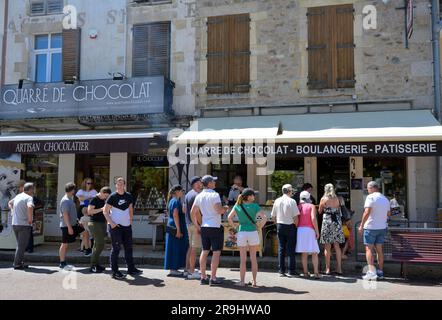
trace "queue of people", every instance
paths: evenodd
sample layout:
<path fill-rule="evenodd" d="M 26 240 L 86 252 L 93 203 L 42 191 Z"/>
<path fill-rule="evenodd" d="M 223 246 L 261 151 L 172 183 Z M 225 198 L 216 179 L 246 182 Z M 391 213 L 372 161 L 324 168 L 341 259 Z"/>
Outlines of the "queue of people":
<path fill-rule="evenodd" d="M 260 244 L 259 231 L 266 223 L 267 217 L 255 200 L 256 192 L 250 188 L 241 188 L 241 192 L 231 196 L 235 203 L 229 213 L 229 206 L 223 206 L 221 196 L 215 191 L 217 178 L 210 175 L 195 177 L 190 180 L 192 189 L 185 195 L 183 186 L 174 185 L 168 193 L 166 239 L 164 268 L 169 271 L 168 276 L 200 280 L 201 285 L 219 286 L 223 281 L 216 275 L 225 238 L 221 217 L 227 213 L 230 227 L 237 228 L 237 243 L 240 253 L 240 280 L 238 285 L 257 287 L 258 262 L 256 257 Z M 325 266 L 325 275 L 342 275 L 342 255 L 349 249 L 351 240 L 351 220 L 343 214 L 344 200 L 336 195 L 333 184 L 326 184 L 317 210 L 310 192 L 312 187 L 306 183 L 304 190 L 297 195 L 299 203 L 294 199 L 295 191 L 289 183 L 282 187 L 282 196 L 275 200 L 270 218 L 277 225 L 279 273 L 281 277 L 301 277 L 319 279 L 319 243 L 324 246 Z M 66 257 L 69 244 L 74 243 L 78 236 L 87 232 L 87 240 L 91 235 L 94 240 L 91 250 L 90 272 L 95 273 L 104 272 L 106 268 L 99 263 L 104 246 L 106 234 L 110 235 L 112 246 L 110 263 L 113 279 L 121 280 L 127 276 L 119 270 L 118 259 L 120 250 L 123 245 L 128 274 L 135 276 L 143 273 L 134 265 L 132 227 L 134 211 L 134 199 L 126 190 L 126 180 L 120 176 L 115 183 L 116 191 L 112 193 L 109 187 L 102 187 L 98 193 L 93 188 L 91 179 L 85 179 L 82 189 L 77 191 L 74 182 L 65 184 L 65 196 L 61 199 L 59 216 L 62 241 L 59 251 L 60 268 L 67 267 Z M 372 180 L 367 186 L 369 194 L 364 205 L 365 209 L 359 231 L 363 237 L 369 269 L 363 279 L 374 280 L 383 277 L 383 244 L 385 240 L 388 217 L 391 213 L 389 200 L 379 192 L 379 186 Z M 24 183 L 18 195 L 8 203 L 13 215 L 13 229 L 17 239 L 17 247 L 13 269 L 25 269 L 24 255 L 32 229 L 34 204 L 34 184 Z M 245 281 L 247 253 L 249 251 L 252 269 L 252 282 Z M 302 273 L 296 272 L 296 253 L 300 253 L 302 258 Z M 79 217 L 74 199 L 75 194 L 82 202 Z M 210 277 L 206 271 L 207 259 L 212 250 Z M 331 272 L 332 249 L 336 257 L 336 271 Z M 308 270 L 308 255 L 312 255 L 313 273 Z M 202 249 L 199 259 L 199 273 L 196 268 L 198 249 Z M 235 187 L 231 191 L 238 191 L 240 180 L 236 178 Z M 378 268 L 374 263 L 374 250 L 377 256 Z M 318 213 L 322 218 L 322 224 L 318 224 Z M 86 249 L 88 243 L 83 236 Z M 285 265 L 288 256 L 288 269 Z"/>

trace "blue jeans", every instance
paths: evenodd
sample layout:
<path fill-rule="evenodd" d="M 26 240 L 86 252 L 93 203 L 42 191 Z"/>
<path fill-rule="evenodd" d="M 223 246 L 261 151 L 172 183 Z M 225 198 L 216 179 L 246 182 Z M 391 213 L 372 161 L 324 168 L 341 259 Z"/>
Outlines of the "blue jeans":
<path fill-rule="evenodd" d="M 281 224 L 277 224 L 277 232 L 279 244 L 278 254 L 279 264 L 279 273 L 285 273 L 286 271 L 285 258 L 288 254 L 289 273 L 295 273 L 296 265 L 295 255 L 297 234 L 296 226 L 293 224 L 289 225 Z"/>
<path fill-rule="evenodd" d="M 364 239 L 364 245 L 369 245 L 384 244 L 386 235 L 387 233 L 387 229 L 374 230 L 364 229 L 363 237 Z"/>
<path fill-rule="evenodd" d="M 108 226 L 111 237 L 112 247 L 110 258 L 110 262 L 113 273 L 119 270 L 118 263 L 119 253 L 122 244 L 124 247 L 125 260 L 127 265 L 128 271 L 134 270 L 135 268 L 133 260 L 133 251 L 132 226 L 120 226 L 113 229 L 109 226 Z"/>

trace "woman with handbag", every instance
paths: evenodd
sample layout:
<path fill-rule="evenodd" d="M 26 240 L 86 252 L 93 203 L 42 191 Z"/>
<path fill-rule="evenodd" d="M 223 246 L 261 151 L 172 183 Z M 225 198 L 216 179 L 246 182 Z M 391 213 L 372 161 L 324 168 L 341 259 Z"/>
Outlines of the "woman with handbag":
<path fill-rule="evenodd" d="M 260 245 L 260 240 L 258 230 L 262 228 L 265 224 L 267 219 L 265 214 L 261 209 L 259 205 L 255 203 L 255 190 L 246 187 L 242 192 L 228 217 L 229 224 L 234 227 L 233 219 L 237 216 L 239 223 L 239 227 L 237 237 L 237 244 L 240 249 L 240 286 L 245 286 L 246 263 L 247 257 L 247 249 L 249 249 L 252 268 L 253 284 L 253 288 L 257 287 L 256 277 L 257 279 L 258 266 L 256 254 Z"/>
<path fill-rule="evenodd" d="M 308 268 L 308 255 L 311 253 L 314 270 L 314 275 L 311 275 L 315 280 L 320 278 L 318 267 L 318 253 L 320 252 L 318 244 L 319 235 L 320 237 L 316 215 L 316 207 L 311 202 L 310 194 L 307 190 L 300 193 L 300 203 L 298 207 L 300 213 L 297 233 L 296 252 L 302 254 L 302 260 L 303 272 L 302 277 L 309 277 Z"/>
<path fill-rule="evenodd" d="M 337 196 L 333 184 L 327 184 L 324 188 L 324 195 L 320 202 L 319 209 L 319 213 L 323 215 L 323 219 L 320 239 L 320 243 L 324 244 L 325 249 L 324 251 L 326 267 L 325 275 L 331 275 L 330 266 L 332 244 L 335 250 L 337 266 L 335 274 L 342 275 L 341 260 L 341 251 L 340 244 L 345 243 L 345 239 L 342 228 L 342 218 L 340 202 Z"/>
<path fill-rule="evenodd" d="M 170 190 L 168 196 L 168 209 L 169 217 L 166 229 L 166 247 L 164 268 L 170 271 L 168 275 L 170 277 L 183 277 L 183 273 L 178 270 L 186 267 L 186 256 L 189 244 L 188 235 L 184 212 L 183 214 L 181 199 L 184 193 L 183 188 L 179 185 L 175 185 Z"/>

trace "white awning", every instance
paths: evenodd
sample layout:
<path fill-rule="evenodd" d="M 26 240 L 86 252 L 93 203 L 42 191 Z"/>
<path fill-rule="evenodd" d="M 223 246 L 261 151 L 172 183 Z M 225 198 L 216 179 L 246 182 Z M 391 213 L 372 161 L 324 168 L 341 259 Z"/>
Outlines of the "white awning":
<path fill-rule="evenodd" d="M 265 139 L 271 139 L 278 143 L 345 142 L 374 142 L 397 141 L 442 141 L 442 126 L 434 117 L 429 110 L 409 110 L 405 111 L 363 112 L 293 115 L 265 116 L 210 118 L 202 118 L 194 121 L 188 130 L 174 140 L 179 143 L 207 143 L 225 140 L 236 140 L 249 141 Z"/>
<path fill-rule="evenodd" d="M 54 134 L 38 134 L 0 135 L 0 142 L 21 141 L 49 141 L 68 140 L 72 141 L 79 140 L 96 140 L 119 139 L 149 139 L 157 137 L 162 134 L 159 132 L 119 132 L 91 133 L 76 133 L 72 133 Z"/>

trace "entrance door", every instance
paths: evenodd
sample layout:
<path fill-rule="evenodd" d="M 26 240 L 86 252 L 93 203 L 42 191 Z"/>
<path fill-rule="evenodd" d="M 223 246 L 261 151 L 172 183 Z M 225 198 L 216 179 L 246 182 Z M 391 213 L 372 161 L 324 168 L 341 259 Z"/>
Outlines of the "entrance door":
<path fill-rule="evenodd" d="M 104 186 L 109 186 L 110 166 L 110 154 L 96 155 L 92 155 L 86 154 L 84 155 L 76 155 L 76 182 L 77 186 L 80 186 L 83 180 L 87 177 L 92 178 L 94 182 L 94 186 L 97 191 Z"/>
<path fill-rule="evenodd" d="M 349 158 L 342 158 L 336 157 L 334 158 L 318 158 L 317 162 L 318 190 L 318 196 L 319 200 L 322 196 L 324 191 L 324 186 L 329 183 L 331 183 L 334 185 L 337 195 L 342 196 L 344 199 L 347 207 L 350 208 L 350 177 Z"/>

